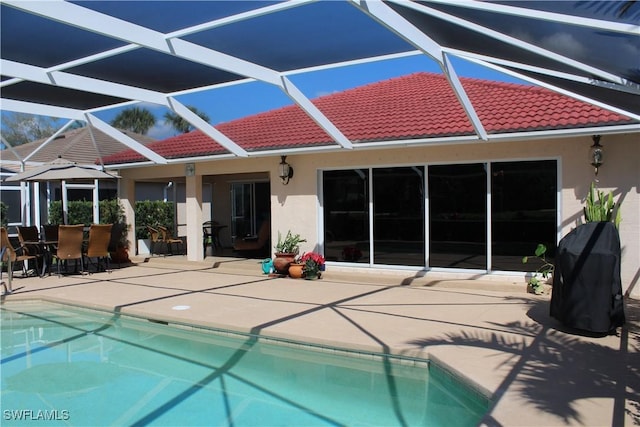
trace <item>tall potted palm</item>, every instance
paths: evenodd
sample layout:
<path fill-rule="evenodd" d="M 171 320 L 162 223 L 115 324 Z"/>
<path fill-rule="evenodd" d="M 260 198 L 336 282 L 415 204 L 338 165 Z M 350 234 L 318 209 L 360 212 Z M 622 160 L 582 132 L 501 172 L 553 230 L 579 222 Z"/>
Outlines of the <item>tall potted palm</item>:
<path fill-rule="evenodd" d="M 275 256 L 273 265 L 276 271 L 280 274 L 288 274 L 289 265 L 294 261 L 299 252 L 299 244 L 307 241 L 298 234 L 293 234 L 290 229 L 283 239 L 281 232 L 278 232 L 278 241 L 275 247 Z"/>

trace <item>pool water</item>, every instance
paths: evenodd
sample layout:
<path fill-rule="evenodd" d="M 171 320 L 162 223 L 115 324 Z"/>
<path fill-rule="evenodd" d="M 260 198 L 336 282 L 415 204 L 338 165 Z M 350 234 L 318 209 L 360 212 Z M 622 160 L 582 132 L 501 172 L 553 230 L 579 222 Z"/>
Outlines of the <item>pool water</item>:
<path fill-rule="evenodd" d="M 430 362 L 405 360 L 381 355 L 347 352 L 249 336 L 161 323 L 116 314 L 42 302 L 10 302 L 1 306 L 1 382 L 2 425 L 93 426 L 111 425 L 220 426 L 313 426 L 328 425 L 373 426 L 475 426 L 488 408 L 488 400 Z"/>

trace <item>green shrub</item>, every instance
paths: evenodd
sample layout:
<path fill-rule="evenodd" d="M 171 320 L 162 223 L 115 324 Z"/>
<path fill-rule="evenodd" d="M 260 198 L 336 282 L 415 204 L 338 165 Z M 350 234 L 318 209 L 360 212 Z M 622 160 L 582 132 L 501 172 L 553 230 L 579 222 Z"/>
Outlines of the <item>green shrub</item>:
<path fill-rule="evenodd" d="M 83 224 L 87 226 L 93 223 L 93 205 L 91 201 L 68 201 L 68 224 Z M 63 210 L 61 201 L 52 201 L 50 205 L 49 214 L 49 224 L 63 224 Z"/>
<path fill-rule="evenodd" d="M 122 234 L 119 239 L 122 246 L 128 247 L 127 234 L 128 227 L 126 223 L 126 218 L 124 214 L 124 207 L 120 204 L 118 199 L 99 200 L 99 209 L 100 223 L 105 224 L 112 224 L 121 223 L 125 225 Z M 90 201 L 70 201 L 68 204 L 68 224 L 84 224 L 86 227 L 93 223 L 93 203 Z M 63 210 L 61 201 L 52 201 L 50 205 L 49 214 L 49 224 L 63 224 Z"/>
<path fill-rule="evenodd" d="M 150 238 L 146 229 L 146 225 L 155 226 L 161 225 L 171 229 L 174 225 L 174 206 L 173 202 L 154 201 L 137 201 L 135 205 L 136 233 L 136 239 Z M 93 206 L 91 201 L 70 201 L 68 204 L 68 224 L 83 224 L 87 226 L 93 222 Z M 99 202 L 100 216 L 100 223 L 126 223 L 126 219 L 124 213 L 124 209 L 117 199 L 105 200 Z M 49 224 L 63 224 L 62 201 L 54 201 L 50 203 L 49 218 Z M 127 227 L 123 232 L 122 242 L 126 242 L 126 235 Z"/>
<path fill-rule="evenodd" d="M 108 224 L 122 223 L 126 223 L 126 218 L 124 212 L 124 207 L 120 203 L 118 199 L 110 199 L 108 200 L 104 200 L 99 202 L 100 217 L 100 222 Z"/>

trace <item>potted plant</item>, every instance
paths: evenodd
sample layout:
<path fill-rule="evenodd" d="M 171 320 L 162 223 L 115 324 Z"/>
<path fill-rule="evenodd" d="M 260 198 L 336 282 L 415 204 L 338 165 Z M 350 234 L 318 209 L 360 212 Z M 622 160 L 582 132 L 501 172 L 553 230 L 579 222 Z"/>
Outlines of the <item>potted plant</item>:
<path fill-rule="evenodd" d="M 130 262 L 129 255 L 129 243 L 127 239 L 128 227 L 127 223 L 113 223 L 112 233 L 116 240 L 113 245 L 110 242 L 110 255 L 112 262 L 121 263 L 126 263 Z"/>
<path fill-rule="evenodd" d="M 296 279 L 302 278 L 304 275 L 304 266 L 305 266 L 301 259 L 302 258 L 297 256 L 293 259 L 295 260 L 289 264 L 288 273 L 291 278 L 295 278 Z"/>
<path fill-rule="evenodd" d="M 278 232 L 278 241 L 275 247 L 274 269 L 280 274 L 288 274 L 289 265 L 294 261 L 299 252 L 299 244 L 307 240 L 303 239 L 300 234 L 293 234 L 290 229 L 283 239 L 281 232 Z"/>
<path fill-rule="evenodd" d="M 541 295 L 544 291 L 543 283 L 549 280 L 552 276 L 554 271 L 554 264 L 550 262 L 546 259 L 546 255 L 547 247 L 543 244 L 538 244 L 533 256 L 526 256 L 521 259 L 523 264 L 527 263 L 530 257 L 537 258 L 542 264 L 534 273 L 528 282 L 528 291 L 537 295 Z"/>
<path fill-rule="evenodd" d="M 589 193 L 586 199 L 586 205 L 583 209 L 586 222 L 613 222 L 618 229 L 622 218 L 621 217 L 620 206 L 613 201 L 613 194 L 611 191 L 605 198 L 605 193 L 596 189 L 595 183 L 592 182 Z M 616 204 L 618 208 L 616 211 Z"/>
<path fill-rule="evenodd" d="M 302 255 L 300 262 L 304 265 L 303 270 L 302 268 L 305 279 L 312 280 L 318 279 L 321 275 L 321 271 L 324 271 L 325 265 L 325 258 L 321 255 L 317 253 L 313 252 L 309 252 Z"/>

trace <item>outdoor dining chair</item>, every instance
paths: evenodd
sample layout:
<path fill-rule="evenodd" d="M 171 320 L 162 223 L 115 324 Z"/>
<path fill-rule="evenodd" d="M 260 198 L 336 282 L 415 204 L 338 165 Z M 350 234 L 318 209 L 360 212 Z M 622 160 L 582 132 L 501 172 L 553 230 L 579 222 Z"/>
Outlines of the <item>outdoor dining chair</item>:
<path fill-rule="evenodd" d="M 2 263 L 7 265 L 7 269 L 9 277 L 9 283 L 11 283 L 16 264 L 22 263 L 23 273 L 24 278 L 27 274 L 26 262 L 32 260 L 37 263 L 37 257 L 29 253 L 27 248 L 23 246 L 16 248 L 14 248 L 9 238 L 7 230 L 5 227 L 0 227 L 0 245 L 2 256 L 0 259 Z"/>
<path fill-rule="evenodd" d="M 89 229 L 89 236 L 86 250 L 84 251 L 84 255 L 87 259 L 87 268 L 95 257 L 95 261 L 96 271 L 100 271 L 102 266 L 105 271 L 110 271 L 109 266 L 109 245 L 111 238 L 111 231 L 113 224 L 92 224 Z"/>
<path fill-rule="evenodd" d="M 158 226 L 158 230 L 161 232 L 162 239 L 167 246 L 167 250 L 168 250 L 170 254 L 174 255 L 173 249 L 173 245 L 176 245 L 180 251 L 180 254 L 184 254 L 184 243 L 181 239 L 173 237 L 170 230 L 166 227 L 162 226 Z"/>
<path fill-rule="evenodd" d="M 84 274 L 83 252 L 82 248 L 84 231 L 84 225 L 80 224 L 78 225 L 60 225 L 58 233 L 58 243 L 56 252 L 52 256 L 57 259 L 58 269 L 58 276 L 61 276 L 61 265 L 63 261 L 68 269 L 68 261 L 73 260 L 80 260 L 81 269 L 81 273 Z"/>
<path fill-rule="evenodd" d="M 241 253 L 245 253 L 249 255 L 258 254 L 262 256 L 267 256 L 269 251 L 271 225 L 269 219 L 265 219 L 262 223 L 256 236 L 249 236 L 236 240 L 233 247 L 234 251 Z"/>
<path fill-rule="evenodd" d="M 41 226 L 42 235 L 42 240 L 47 241 L 56 242 L 58 239 L 58 229 L 59 225 L 55 224 L 47 224 Z"/>
<path fill-rule="evenodd" d="M 149 234 L 150 240 L 150 246 L 149 250 L 151 255 L 160 253 L 159 250 L 159 246 L 162 246 L 163 241 L 159 230 L 158 230 L 153 227 L 147 225 L 146 228 Z"/>
<path fill-rule="evenodd" d="M 30 255 L 36 256 L 35 263 L 35 271 L 38 271 L 38 264 L 44 265 L 43 261 L 45 255 L 46 247 L 41 242 L 37 226 L 16 226 L 19 241 L 21 246 L 25 247 Z"/>

